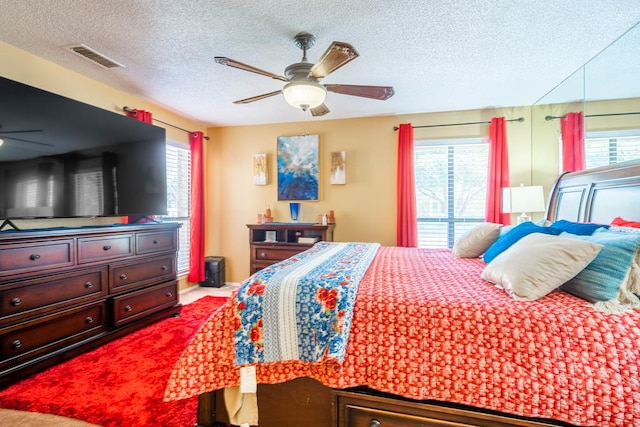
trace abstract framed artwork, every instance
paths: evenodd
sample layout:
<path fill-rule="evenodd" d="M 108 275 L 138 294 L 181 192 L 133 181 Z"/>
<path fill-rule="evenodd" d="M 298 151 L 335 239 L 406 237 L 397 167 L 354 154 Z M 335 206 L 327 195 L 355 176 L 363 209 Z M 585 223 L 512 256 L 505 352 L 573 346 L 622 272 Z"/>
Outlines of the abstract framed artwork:
<path fill-rule="evenodd" d="M 318 135 L 302 135 L 298 136 L 281 136 L 277 138 L 277 160 L 278 200 L 309 200 L 317 201 L 319 196 L 319 169 L 318 165 L 319 151 Z"/>
<path fill-rule="evenodd" d="M 331 152 L 331 169 L 330 184 L 337 185 L 341 185 L 346 184 L 346 151 L 338 151 L 336 152 Z"/>
<path fill-rule="evenodd" d="M 253 181 L 254 185 L 266 185 L 268 176 L 267 169 L 267 153 L 260 153 L 254 154 L 253 161 Z"/>

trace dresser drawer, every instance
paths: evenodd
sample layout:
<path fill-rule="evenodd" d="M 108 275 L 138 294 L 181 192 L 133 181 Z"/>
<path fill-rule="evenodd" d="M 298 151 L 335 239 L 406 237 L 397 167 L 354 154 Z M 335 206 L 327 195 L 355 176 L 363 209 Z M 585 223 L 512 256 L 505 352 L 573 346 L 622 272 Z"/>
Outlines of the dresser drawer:
<path fill-rule="evenodd" d="M 513 426 L 547 426 L 551 424 L 527 421 L 468 407 L 455 407 L 447 405 L 441 405 L 428 401 L 421 401 L 398 398 L 393 398 L 387 395 L 383 396 L 367 392 L 363 393 L 345 390 L 334 390 L 337 400 L 338 427 L 463 427 L 480 426 L 484 427 Z"/>
<path fill-rule="evenodd" d="M 70 272 L 61 274 L 50 275 L 45 278 L 40 277 L 10 284 L 10 289 L 0 291 L 0 325 L 25 319 L 30 316 L 44 314 L 48 311 L 101 298 L 106 298 L 108 286 L 107 267 L 103 267 Z"/>
<path fill-rule="evenodd" d="M 253 247 L 254 253 L 254 259 L 257 261 L 272 261 L 277 262 L 298 254 L 304 250 L 309 248 L 307 247 L 303 248 L 299 247 L 271 247 L 267 246 L 259 247 Z"/>
<path fill-rule="evenodd" d="M 172 231 L 164 231 L 160 232 L 140 233 L 136 233 L 136 254 L 147 254 L 165 252 L 171 251 L 175 252 L 177 249 L 177 234 Z"/>
<path fill-rule="evenodd" d="M 425 416 L 413 415 L 363 406 L 353 405 L 346 405 L 344 408 L 345 426 L 350 427 L 445 427 L 469 427 L 476 426 L 476 424 L 471 424 L 456 422 Z"/>
<path fill-rule="evenodd" d="M 134 254 L 133 245 L 133 234 L 121 234 L 116 236 L 106 236 L 90 238 L 78 238 L 78 264 L 87 263 L 125 257 L 130 256 Z"/>
<path fill-rule="evenodd" d="M 114 293 L 137 289 L 151 283 L 175 279 L 176 271 L 176 259 L 174 254 L 141 260 L 134 262 L 114 264 L 110 266 L 110 292 Z"/>
<path fill-rule="evenodd" d="M 0 277 L 10 276 L 16 274 L 23 274 L 46 269 L 58 268 L 73 265 L 75 261 L 73 243 L 73 239 L 62 239 L 43 242 L 28 242 L 0 245 Z"/>
<path fill-rule="evenodd" d="M 96 335 L 105 331 L 105 315 L 106 309 L 105 302 L 87 305 L 81 307 L 42 317 L 34 321 L 21 323 L 4 329 L 0 331 L 0 351 L 3 362 L 22 356 L 34 357 L 41 353 L 48 353 Z"/>
<path fill-rule="evenodd" d="M 169 307 L 176 305 L 178 301 L 177 288 L 177 282 L 173 281 L 112 298 L 113 300 L 113 318 L 114 326 L 118 327 L 136 320 L 140 318 Z"/>

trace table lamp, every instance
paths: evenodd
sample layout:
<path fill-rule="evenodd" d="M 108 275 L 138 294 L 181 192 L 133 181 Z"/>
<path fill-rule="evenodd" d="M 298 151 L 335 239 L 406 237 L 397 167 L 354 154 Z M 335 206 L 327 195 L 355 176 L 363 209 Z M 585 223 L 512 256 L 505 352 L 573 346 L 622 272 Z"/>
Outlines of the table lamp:
<path fill-rule="evenodd" d="M 511 187 L 503 188 L 503 207 L 502 211 L 505 213 L 516 213 L 520 212 L 521 214 L 517 219 L 517 223 L 520 224 L 524 222 L 531 221 L 531 217 L 527 213 L 534 212 L 545 212 L 545 204 L 542 186 L 527 186 L 521 185 L 518 187 Z"/>

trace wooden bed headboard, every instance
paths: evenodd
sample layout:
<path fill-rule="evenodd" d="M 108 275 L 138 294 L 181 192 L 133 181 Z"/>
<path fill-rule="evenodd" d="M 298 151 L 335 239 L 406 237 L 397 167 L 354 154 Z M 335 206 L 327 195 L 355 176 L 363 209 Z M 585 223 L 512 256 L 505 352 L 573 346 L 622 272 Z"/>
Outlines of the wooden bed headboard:
<path fill-rule="evenodd" d="M 620 216 L 627 220 L 640 221 L 640 159 L 617 164 L 564 174 L 558 178 L 551 189 L 547 209 L 546 218 L 551 222 L 563 219 L 571 221 L 609 224 L 613 218 Z"/>

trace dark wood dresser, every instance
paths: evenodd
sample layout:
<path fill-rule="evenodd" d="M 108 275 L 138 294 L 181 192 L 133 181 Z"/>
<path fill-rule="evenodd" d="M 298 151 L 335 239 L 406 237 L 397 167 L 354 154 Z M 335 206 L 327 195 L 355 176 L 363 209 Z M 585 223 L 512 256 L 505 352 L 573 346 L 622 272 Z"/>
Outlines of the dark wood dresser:
<path fill-rule="evenodd" d="M 252 274 L 266 267 L 295 255 L 313 246 L 312 240 L 332 242 L 334 225 L 283 223 L 266 223 L 264 224 L 246 224 L 249 229 L 250 257 L 250 273 Z"/>
<path fill-rule="evenodd" d="M 178 245 L 178 224 L 140 224 L 0 232 L 0 385 L 5 385 L 164 318 L 179 314 L 181 306 L 178 301 L 176 274 L 176 256 Z"/>

